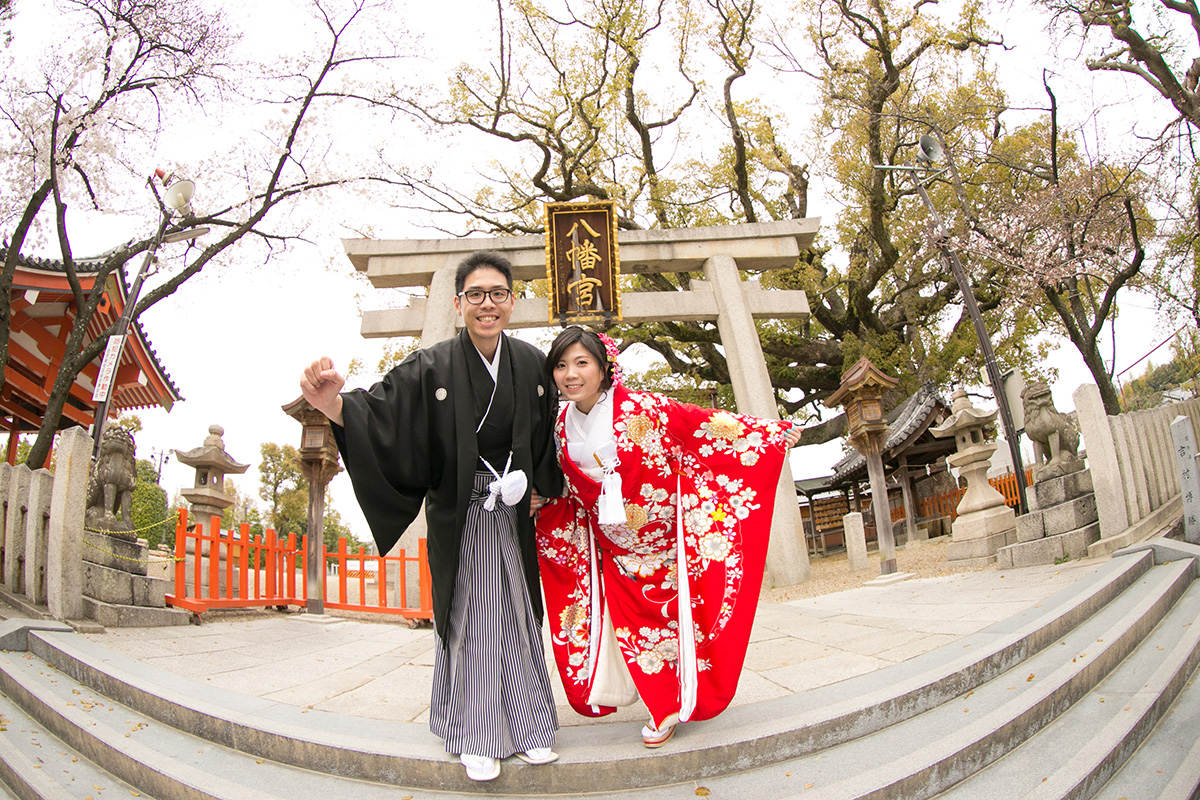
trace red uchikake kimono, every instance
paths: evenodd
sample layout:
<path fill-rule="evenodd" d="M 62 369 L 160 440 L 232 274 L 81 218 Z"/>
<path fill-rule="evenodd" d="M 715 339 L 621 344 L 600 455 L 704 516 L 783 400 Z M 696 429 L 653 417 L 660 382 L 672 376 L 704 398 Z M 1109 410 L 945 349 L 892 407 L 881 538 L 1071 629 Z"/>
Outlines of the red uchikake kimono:
<path fill-rule="evenodd" d="M 735 694 L 759 597 L 778 482 L 787 450 L 786 435 L 791 423 L 765 420 L 680 403 L 656 394 L 632 392 L 619 385 L 613 389 L 613 423 L 627 524 L 600 526 L 596 510 L 602 484 L 585 475 L 566 453 L 564 409 L 556 428 L 567 493 L 543 506 L 537 519 L 537 542 L 547 616 L 558 670 L 571 706 L 584 717 L 612 714 L 616 707 L 588 704 L 603 603 L 607 603 L 617 641 L 638 692 L 658 728 L 674 712 L 681 721 L 711 719 L 726 708 Z M 682 538 L 687 580 L 678 584 L 677 543 Z M 680 597 L 690 598 L 691 624 L 680 616 Z M 676 524 L 682 507 L 682 527 Z"/>

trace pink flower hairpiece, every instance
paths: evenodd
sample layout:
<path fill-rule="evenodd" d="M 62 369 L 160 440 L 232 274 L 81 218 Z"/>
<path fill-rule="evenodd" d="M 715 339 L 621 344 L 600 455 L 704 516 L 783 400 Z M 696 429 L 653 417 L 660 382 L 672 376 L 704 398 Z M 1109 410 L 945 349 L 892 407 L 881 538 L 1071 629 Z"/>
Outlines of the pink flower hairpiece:
<path fill-rule="evenodd" d="M 609 361 L 611 377 L 613 386 L 617 386 L 622 384 L 622 375 L 621 368 L 617 360 L 619 354 L 619 350 L 614 340 L 605 333 L 597 333 L 598 337 L 604 346 Z"/>

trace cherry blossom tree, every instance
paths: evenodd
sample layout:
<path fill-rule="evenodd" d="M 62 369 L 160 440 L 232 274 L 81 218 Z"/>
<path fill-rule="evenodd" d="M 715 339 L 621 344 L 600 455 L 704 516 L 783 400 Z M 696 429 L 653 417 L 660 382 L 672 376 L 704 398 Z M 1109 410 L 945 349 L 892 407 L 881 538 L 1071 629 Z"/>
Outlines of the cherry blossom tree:
<path fill-rule="evenodd" d="M 382 167 L 379 156 L 396 120 L 382 99 L 404 91 L 387 78 L 405 54 L 405 42 L 391 39 L 378 16 L 390 11 L 387 0 L 316 0 L 294 22 L 312 37 L 312 47 L 261 63 L 250 62 L 240 53 L 238 33 L 227 15 L 191 0 L 56 0 L 58 36 L 29 64 L 8 51 L 0 86 L 0 229 L 4 237 L 0 275 L 0 376 L 7 361 L 13 273 L 21 256 L 36 254 L 59 259 L 74 295 L 75 320 L 30 459 L 38 464 L 48 453 L 72 384 L 79 372 L 101 354 L 115 325 L 91 339 L 86 331 L 101 301 L 102 289 L 83 291 L 71 235 L 85 219 L 104 221 L 114 214 L 143 218 L 147 230 L 165 215 L 158 187 L 147 178 L 181 135 L 202 155 L 160 166 L 204 176 L 205 208 L 187 219 L 171 218 L 166 233 L 194 226 L 212 230 L 202 245 L 160 251 L 156 276 L 135 304 L 134 319 L 203 270 L 220 267 L 235 257 L 260 261 L 304 238 L 312 217 L 312 202 L 362 185 L 404 189 L 402 169 Z M 154 245 L 153 235 L 118 245 L 103 255 L 94 286 L 101 287 L 116 270 L 125 270 Z M 27 7 L 15 5 L 16 22 Z"/>
<path fill-rule="evenodd" d="M 1032 309 L 1051 329 L 1062 332 L 1080 354 L 1099 389 L 1108 414 L 1119 414 L 1120 406 L 1112 374 L 1099 349 L 1099 341 L 1117 315 L 1124 290 L 1147 285 L 1151 249 L 1162 237 L 1151 210 L 1159 200 L 1159 187 L 1152 172 L 1146 170 L 1141 160 L 1099 159 L 1079 146 L 1078 136 L 1060 130 L 1056 98 L 1047 85 L 1050 109 L 1044 120 L 1011 132 L 972 157 L 986 165 L 975 174 L 987 184 L 971 203 L 961 198 L 965 219 L 955 246 L 971 256 L 978 276 L 1012 304 Z"/>
<path fill-rule="evenodd" d="M 1200 133 L 1200 6 L 1192 0 L 1037 0 L 1050 11 L 1060 29 L 1078 35 L 1087 69 L 1128 78 L 1131 86 L 1141 85 L 1165 102 L 1157 102 L 1157 109 L 1168 114 L 1166 124 L 1156 117 L 1149 121 L 1134 119 L 1140 129 L 1137 138 L 1153 147 L 1164 186 L 1170 185 L 1172 191 L 1163 195 L 1156 213 L 1166 236 L 1165 247 L 1151 262 L 1145 289 L 1157 297 L 1166 314 L 1183 313 L 1200 326 L 1200 201 L 1200 168 L 1196 161 L 1197 137 Z"/>

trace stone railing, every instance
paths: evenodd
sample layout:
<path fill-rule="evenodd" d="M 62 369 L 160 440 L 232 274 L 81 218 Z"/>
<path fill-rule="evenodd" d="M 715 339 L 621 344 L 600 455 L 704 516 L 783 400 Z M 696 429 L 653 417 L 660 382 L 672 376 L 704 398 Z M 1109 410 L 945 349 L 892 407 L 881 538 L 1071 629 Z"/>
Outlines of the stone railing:
<path fill-rule="evenodd" d="M 0 464 L 0 500 L 3 504 L 0 536 L 1 590 L 9 603 L 20 608 L 44 608 L 49 616 L 66 621 L 82 620 L 84 614 L 83 585 L 83 534 L 87 484 L 93 440 L 82 428 L 75 427 L 58 435 L 56 450 L 56 471 L 52 474 L 46 469 L 31 470 L 25 465 Z"/>
<path fill-rule="evenodd" d="M 1200 441 L 1200 400 L 1194 399 L 1152 409 L 1113 416 L 1106 415 L 1097 386 L 1085 383 L 1075 391 L 1073 397 L 1094 488 L 1102 538 L 1088 547 L 1089 556 L 1103 555 L 1151 536 L 1181 519 L 1183 513 L 1178 465 L 1172 441 L 1171 422 L 1180 415 L 1190 420 L 1195 439 Z"/>
<path fill-rule="evenodd" d="M 80 630 L 101 630 L 105 627 L 188 625 L 189 612 L 166 606 L 166 566 L 174 558 L 168 553 L 148 550 L 145 542 L 132 533 L 119 533 L 86 527 L 86 509 L 93 440 L 83 428 L 75 427 L 58 434 L 53 475 L 46 469 L 31 470 L 25 465 L 0 464 L 0 503 L 4 503 L 0 536 L 0 597 L 26 617 L 59 619 Z"/>

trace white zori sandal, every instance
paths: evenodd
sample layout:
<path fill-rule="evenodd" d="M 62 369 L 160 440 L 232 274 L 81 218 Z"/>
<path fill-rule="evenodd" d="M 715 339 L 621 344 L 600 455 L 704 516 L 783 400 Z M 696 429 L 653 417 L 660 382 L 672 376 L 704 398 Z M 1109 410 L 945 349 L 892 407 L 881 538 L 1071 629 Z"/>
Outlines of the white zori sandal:
<path fill-rule="evenodd" d="M 497 778 L 500 772 L 500 761 L 494 758 L 469 754 L 460 754 L 460 761 L 465 767 L 468 778 L 474 781 L 489 781 Z"/>
<path fill-rule="evenodd" d="M 532 748 L 526 751 L 515 753 L 521 760 L 532 765 L 543 765 L 551 763 L 558 759 L 558 754 L 554 752 L 548 747 Z"/>
<path fill-rule="evenodd" d="M 678 714 L 670 714 L 665 721 L 662 728 L 655 728 L 653 718 L 647 725 L 642 727 L 642 736 L 645 747 L 653 749 L 665 745 L 673 736 L 678 723 Z"/>

